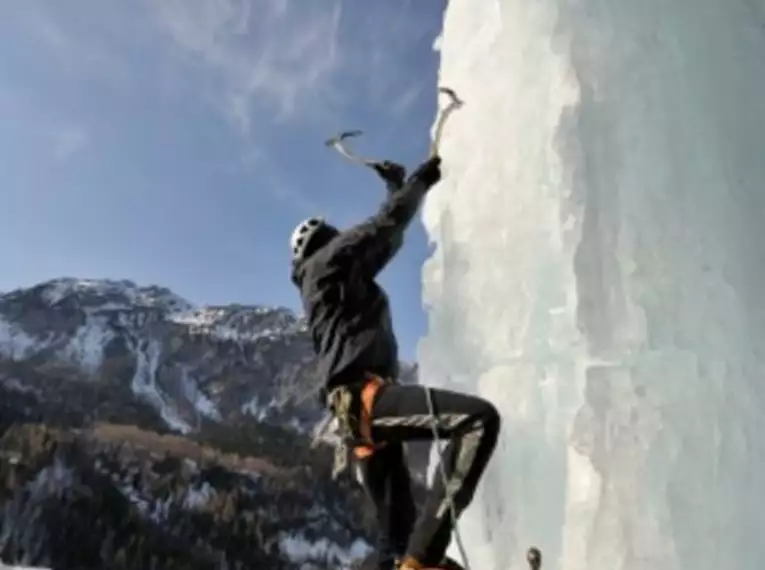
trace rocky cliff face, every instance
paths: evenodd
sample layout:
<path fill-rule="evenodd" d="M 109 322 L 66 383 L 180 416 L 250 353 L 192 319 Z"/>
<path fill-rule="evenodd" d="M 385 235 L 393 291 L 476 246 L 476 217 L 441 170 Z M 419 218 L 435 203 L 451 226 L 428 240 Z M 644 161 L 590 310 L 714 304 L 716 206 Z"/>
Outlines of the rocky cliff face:
<path fill-rule="evenodd" d="M 128 282 L 60 279 L 0 296 L 0 534 L 0 557 L 6 561 L 46 564 L 55 568 L 328 568 L 365 554 L 374 535 L 373 525 L 364 514 L 364 500 L 346 476 L 331 481 L 331 449 L 310 447 L 310 433 L 323 412 L 316 402 L 320 384 L 314 370 L 310 339 L 302 321 L 286 309 L 252 306 L 196 307 L 168 290 Z M 414 381 L 416 369 L 405 366 L 405 381 Z"/>

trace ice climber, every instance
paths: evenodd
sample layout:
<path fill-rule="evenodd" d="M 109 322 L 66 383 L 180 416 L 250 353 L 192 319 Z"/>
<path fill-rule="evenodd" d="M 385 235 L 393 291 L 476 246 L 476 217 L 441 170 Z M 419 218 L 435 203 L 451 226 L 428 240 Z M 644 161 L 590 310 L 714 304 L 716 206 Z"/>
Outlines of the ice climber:
<path fill-rule="evenodd" d="M 299 289 L 325 387 L 321 397 L 336 420 L 351 456 L 357 477 L 374 505 L 379 526 L 378 563 L 380 569 L 417 570 L 423 568 L 446 568 L 456 564 L 445 556 L 453 526 L 450 510 L 452 503 L 457 516 L 467 507 L 496 444 L 501 421 L 495 406 L 481 398 L 431 387 L 432 415 L 423 386 L 398 384 L 398 346 L 393 332 L 388 297 L 375 278 L 400 249 L 405 232 L 429 189 L 441 179 L 440 157 L 427 159 L 407 180 L 405 167 L 386 161 L 373 166 L 386 185 L 389 194 L 377 214 L 358 225 L 342 232 L 318 217 L 299 223 L 292 236 L 292 281 Z M 425 505 L 417 517 L 402 443 L 413 440 L 433 440 L 433 420 L 437 421 L 438 437 L 449 441 L 442 457 L 447 483 L 437 476 Z"/>

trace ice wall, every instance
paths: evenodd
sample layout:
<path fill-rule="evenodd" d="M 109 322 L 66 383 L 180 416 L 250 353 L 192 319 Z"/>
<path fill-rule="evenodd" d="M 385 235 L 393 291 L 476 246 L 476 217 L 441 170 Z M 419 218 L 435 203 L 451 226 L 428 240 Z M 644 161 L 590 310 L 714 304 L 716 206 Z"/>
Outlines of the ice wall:
<path fill-rule="evenodd" d="M 430 331 L 420 344 L 419 357 L 425 382 L 479 393 L 497 402 L 504 419 L 502 440 L 479 493 L 460 526 L 475 570 L 522 568 L 525 547 L 536 543 L 546 552 L 546 570 L 761 570 L 765 564 L 765 247 L 765 3 L 761 0 L 534 0 L 451 0 L 445 16 L 440 81 L 456 90 L 467 102 L 447 126 L 443 148 L 444 178 L 425 203 L 424 223 L 437 248 L 423 269 L 424 300 L 429 309 Z"/>

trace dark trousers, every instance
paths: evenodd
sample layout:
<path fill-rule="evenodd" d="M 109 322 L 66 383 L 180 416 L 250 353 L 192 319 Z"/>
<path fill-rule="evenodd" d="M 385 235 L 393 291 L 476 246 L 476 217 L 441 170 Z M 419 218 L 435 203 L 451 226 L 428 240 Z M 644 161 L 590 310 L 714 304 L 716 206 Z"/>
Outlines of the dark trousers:
<path fill-rule="evenodd" d="M 372 437 L 375 443 L 387 443 L 371 456 L 356 462 L 356 475 L 376 508 L 380 534 L 378 553 L 380 568 L 392 568 L 394 558 L 408 556 L 427 566 L 436 566 L 442 561 L 451 539 L 452 524 L 450 502 L 454 504 L 457 516 L 469 505 L 482 474 L 495 448 L 500 426 L 500 415 L 491 403 L 481 398 L 445 390 L 430 389 L 440 439 L 449 440 L 442 458 L 448 484 L 444 485 L 440 467 L 436 469 L 433 485 L 422 512 L 417 515 L 412 495 L 409 472 L 406 464 L 402 443 L 415 440 L 433 440 L 432 417 L 428 407 L 425 388 L 421 386 L 384 385 L 375 397 L 371 415 Z"/>

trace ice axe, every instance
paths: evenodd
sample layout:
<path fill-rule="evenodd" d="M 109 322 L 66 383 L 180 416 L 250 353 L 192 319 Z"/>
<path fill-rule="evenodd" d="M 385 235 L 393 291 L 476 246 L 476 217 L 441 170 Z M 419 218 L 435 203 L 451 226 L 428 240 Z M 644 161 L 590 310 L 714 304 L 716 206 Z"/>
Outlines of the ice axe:
<path fill-rule="evenodd" d="M 431 144 L 429 156 L 432 157 L 438 154 L 444 127 L 449 116 L 457 109 L 461 107 L 464 103 L 457 95 L 453 89 L 446 87 L 440 87 L 439 92 L 449 96 L 449 102 L 444 108 L 440 110 L 436 123 L 435 133 Z"/>
<path fill-rule="evenodd" d="M 334 148 L 343 156 L 354 163 L 364 166 L 372 167 L 380 161 L 360 157 L 353 152 L 347 145 L 346 141 L 348 138 L 357 137 L 364 133 L 360 130 L 351 130 L 342 132 L 332 137 L 325 142 L 326 146 Z"/>
<path fill-rule="evenodd" d="M 357 164 L 373 168 L 382 162 L 374 159 L 362 157 L 358 155 L 351 149 L 347 143 L 348 139 L 358 137 L 364 133 L 360 130 L 350 130 L 341 132 L 325 141 L 325 145 L 336 150 L 345 158 Z M 444 108 L 440 110 L 436 122 L 436 127 L 433 141 L 430 148 L 429 157 L 435 156 L 438 152 L 443 131 L 446 121 L 453 111 L 465 104 L 457 95 L 453 89 L 446 87 L 440 87 L 439 92 L 449 96 L 449 102 Z"/>

